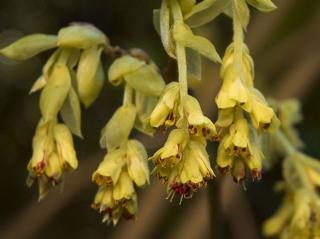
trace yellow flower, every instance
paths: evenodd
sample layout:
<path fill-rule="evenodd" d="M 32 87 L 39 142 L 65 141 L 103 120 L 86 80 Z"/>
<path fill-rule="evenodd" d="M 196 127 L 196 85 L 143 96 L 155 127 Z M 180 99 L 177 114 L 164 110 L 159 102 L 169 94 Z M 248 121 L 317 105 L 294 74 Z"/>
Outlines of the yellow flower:
<path fill-rule="evenodd" d="M 103 215 L 102 222 L 106 222 L 108 225 L 112 222 L 115 226 L 121 217 L 128 219 L 134 218 L 137 211 L 137 196 L 133 187 L 133 184 L 129 176 L 126 171 L 123 171 L 120 176 L 119 180 L 116 185 L 112 186 L 108 185 L 100 186 L 98 191 L 93 202 L 92 207 L 93 208 Z"/>
<path fill-rule="evenodd" d="M 158 103 L 154 109 L 150 116 L 150 125 L 155 128 L 159 128 L 160 126 L 164 126 L 166 127 L 174 125 L 176 121 L 177 117 L 177 111 L 179 103 L 179 84 L 176 82 L 170 82 L 165 88 L 162 94 Z"/>
<path fill-rule="evenodd" d="M 217 134 L 215 126 L 209 118 L 203 115 L 200 104 L 199 103 L 196 98 L 193 97 L 189 95 L 188 95 L 184 98 L 183 103 L 183 116 L 180 116 L 180 118 L 177 123 L 178 128 L 183 126 L 184 115 L 185 116 L 188 124 L 188 128 L 190 133 L 195 136 L 202 136 L 208 139 L 212 140 L 217 138 Z"/>
<path fill-rule="evenodd" d="M 121 148 L 107 154 L 99 165 L 97 170 L 93 173 L 92 178 L 92 180 L 96 182 L 99 186 L 104 185 L 115 185 L 118 181 L 123 168 L 125 166 L 126 162 L 126 154 L 125 149 Z"/>
<path fill-rule="evenodd" d="M 56 145 L 57 153 L 59 157 L 62 166 L 64 170 L 73 170 L 77 168 L 78 166 L 78 162 L 74 148 L 72 135 L 69 129 L 63 124 L 56 124 L 53 129 L 53 133 Z"/>
<path fill-rule="evenodd" d="M 230 170 L 233 166 L 235 156 L 226 150 L 224 146 L 224 142 L 226 141 L 226 138 L 223 138 L 220 142 L 218 149 L 216 162 L 219 169 L 225 173 L 229 172 Z"/>
<path fill-rule="evenodd" d="M 213 171 L 210 165 L 209 157 L 205 149 L 206 145 L 203 141 L 195 138 L 192 138 L 189 142 L 183 153 L 182 160 L 175 166 L 171 168 L 165 168 L 157 165 L 154 171 L 159 179 L 163 180 L 164 183 L 167 183 L 167 189 L 168 197 L 172 200 L 175 195 L 180 196 L 180 204 L 183 199 L 192 197 L 193 193 L 197 191 L 200 188 L 206 185 L 208 180 L 212 178 L 214 175 Z"/>
<path fill-rule="evenodd" d="M 253 125 L 256 129 L 269 129 L 269 128 L 273 129 L 277 128 L 278 124 L 278 120 L 272 108 L 268 106 L 268 105 L 264 97 L 261 93 L 261 92 L 256 89 L 252 89 L 250 99 L 243 107 L 246 111 L 250 113 L 250 115 Z"/>
<path fill-rule="evenodd" d="M 242 118 L 235 120 L 235 123 L 230 126 L 229 133 L 224 137 L 226 138 L 224 142 L 224 148 L 229 150 L 230 153 L 234 153 L 236 155 L 241 155 L 246 156 L 249 152 L 249 146 L 250 142 L 249 135 L 249 126 L 247 120 L 243 118 Z"/>
<path fill-rule="evenodd" d="M 47 123 L 43 119 L 39 122 L 33 141 L 33 154 L 31 159 L 29 162 L 27 167 L 29 174 L 26 185 L 31 186 L 36 179 L 39 185 L 39 200 L 41 200 L 47 193 L 50 188 L 60 183 L 64 172 L 73 170 L 77 168 L 78 162 L 74 148 L 72 136 L 70 131 L 65 125 L 56 123 L 51 121 Z"/>
<path fill-rule="evenodd" d="M 164 146 L 156 152 L 153 156 L 148 159 L 152 160 L 156 165 L 158 165 L 162 167 L 172 167 L 176 165 L 181 161 L 183 157 L 183 153 L 188 143 L 189 139 L 189 134 L 187 130 L 185 129 L 175 129 L 170 132 L 170 133 L 166 142 Z"/>
<path fill-rule="evenodd" d="M 320 219 L 320 200 L 318 196 L 308 189 L 303 187 L 300 187 L 293 189 L 294 191 L 287 190 L 284 200 L 282 204 L 276 212 L 267 220 L 265 222 L 263 226 L 263 234 L 266 236 L 275 236 L 277 235 L 286 236 L 283 238 L 302 239 L 318 238 L 320 235 L 319 227 Z"/>
<path fill-rule="evenodd" d="M 128 172 L 130 176 L 137 186 L 142 186 L 149 183 L 149 170 L 147 160 L 147 153 L 145 148 L 139 141 L 135 140 L 129 140 L 127 146 L 127 164 Z"/>

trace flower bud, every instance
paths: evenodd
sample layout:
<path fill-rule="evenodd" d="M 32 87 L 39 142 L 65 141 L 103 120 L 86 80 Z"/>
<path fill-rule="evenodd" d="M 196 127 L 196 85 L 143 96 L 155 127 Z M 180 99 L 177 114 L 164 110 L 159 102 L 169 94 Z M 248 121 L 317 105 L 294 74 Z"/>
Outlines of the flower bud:
<path fill-rule="evenodd" d="M 34 56 L 38 54 L 43 51 L 48 50 L 57 46 L 57 38 L 55 35 L 35 34 L 31 34 L 33 35 L 26 36 L 18 40 L 6 47 L 0 50 L 0 55 L 2 55 L 8 58 L 16 60 L 25 60 Z"/>

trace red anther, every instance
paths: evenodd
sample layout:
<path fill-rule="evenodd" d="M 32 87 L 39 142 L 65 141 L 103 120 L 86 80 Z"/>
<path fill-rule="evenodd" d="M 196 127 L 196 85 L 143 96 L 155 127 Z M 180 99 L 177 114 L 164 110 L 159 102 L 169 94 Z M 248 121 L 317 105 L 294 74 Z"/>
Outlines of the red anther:
<path fill-rule="evenodd" d="M 262 174 L 260 170 L 252 170 L 251 173 L 252 180 L 255 181 L 261 180 L 262 176 Z"/>

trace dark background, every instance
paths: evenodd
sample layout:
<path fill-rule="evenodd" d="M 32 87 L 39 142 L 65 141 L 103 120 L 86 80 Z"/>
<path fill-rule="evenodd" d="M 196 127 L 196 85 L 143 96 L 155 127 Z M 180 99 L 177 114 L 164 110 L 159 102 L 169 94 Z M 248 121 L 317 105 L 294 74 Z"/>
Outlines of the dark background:
<path fill-rule="evenodd" d="M 14 62 L 0 57 L 0 232 L 0 238 L 117 238 L 180 238 L 189 239 L 212 238 L 215 231 L 214 224 L 221 215 L 221 208 L 227 224 L 224 238 L 260 238 L 260 227 L 263 220 L 273 212 L 279 202 L 279 195 L 272 194 L 272 184 L 281 177 L 280 165 L 276 165 L 271 171 L 265 173 L 262 181 L 255 184 L 247 183 L 247 192 L 227 179 L 219 177 L 222 182 L 221 191 L 215 190 L 213 185 L 197 194 L 192 200 L 186 200 L 180 207 L 177 202 L 171 203 L 165 200 L 165 188 L 155 179 L 148 188 L 139 191 L 139 210 L 137 220 L 133 222 L 122 221 L 117 227 L 107 226 L 100 223 L 100 217 L 90 206 L 97 188 L 90 180 L 90 176 L 105 152 L 98 147 L 100 130 L 113 112 L 121 102 L 121 88 L 116 88 L 107 83 L 95 104 L 87 110 L 83 110 L 83 124 L 84 140 L 74 139 L 80 162 L 79 170 L 67 176 L 63 195 L 55 190 L 43 201 L 37 203 L 37 187 L 26 188 L 25 181 L 27 174 L 26 165 L 31 155 L 31 140 L 40 115 L 38 107 L 38 94 L 28 95 L 28 91 L 39 74 L 49 54 L 45 53 L 26 61 Z M 266 95 L 278 98 L 300 97 L 303 107 L 304 121 L 299 126 L 301 135 L 307 146 L 305 150 L 315 157 L 320 157 L 320 116 L 319 97 L 320 85 L 318 81 L 320 77 L 320 1 L 310 0 L 274 0 L 279 9 L 269 15 L 252 11 L 252 20 L 248 28 L 247 41 L 256 64 L 256 83 Z M 166 67 L 167 59 L 152 23 L 152 9 L 160 7 L 160 1 L 144 0 L 67 0 L 0 0 L 0 48 L 24 35 L 38 32 L 54 34 L 62 27 L 73 21 L 89 22 L 95 25 L 107 34 L 113 45 L 119 45 L 125 48 L 138 47 L 147 51 L 162 70 Z M 194 94 L 199 98 L 204 110 L 211 118 L 216 118 L 214 99 L 219 83 L 218 66 L 204 61 L 203 81 L 194 87 Z M 231 20 L 224 16 L 219 16 L 214 22 L 196 31 L 214 41 L 221 56 L 231 39 Z M 147 144 L 150 154 L 161 145 L 163 136 L 152 139 L 136 134 Z M 213 151 L 214 145 L 210 145 L 209 151 Z M 218 199 L 222 200 L 222 206 L 217 203 Z M 221 219 L 221 227 L 226 224 Z"/>

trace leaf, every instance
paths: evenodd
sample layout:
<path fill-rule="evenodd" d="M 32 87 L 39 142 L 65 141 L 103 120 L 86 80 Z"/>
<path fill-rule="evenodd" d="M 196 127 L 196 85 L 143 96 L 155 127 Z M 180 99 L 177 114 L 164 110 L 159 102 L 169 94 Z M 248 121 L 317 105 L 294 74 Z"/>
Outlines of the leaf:
<path fill-rule="evenodd" d="M 57 61 L 60 55 L 61 51 L 61 49 L 57 49 L 57 51 L 56 49 L 52 55 L 51 53 L 51 55 L 44 66 L 42 70 L 42 72 L 45 78 L 48 79 L 52 69 L 54 65 Z"/>
<path fill-rule="evenodd" d="M 72 133 L 76 135 L 81 138 L 83 138 L 81 130 L 81 108 L 80 104 L 79 99 L 73 87 L 71 87 L 66 101 L 65 102 L 61 110 L 61 116 L 63 120 Z"/>
<path fill-rule="evenodd" d="M 40 97 L 40 110 L 45 122 L 56 119 L 58 113 L 62 107 L 69 92 L 71 85 L 71 78 L 68 67 L 66 65 L 57 63 L 54 67 L 51 74 L 45 87 L 42 91 Z"/>
<path fill-rule="evenodd" d="M 78 92 L 81 102 L 86 106 L 84 107 L 89 107 L 95 100 L 99 94 L 103 84 L 104 76 L 102 80 L 101 75 L 97 79 L 97 71 L 101 60 L 100 60 L 102 49 L 102 47 L 92 47 L 87 49 L 82 52 L 80 58 L 76 75 Z"/>
<path fill-rule="evenodd" d="M 147 96 L 139 92 L 135 92 L 135 103 L 137 111 L 137 116 L 135 122 L 135 128 L 141 132 L 146 134 L 149 135 L 153 135 L 153 134 L 155 130 L 151 126 L 149 122 L 149 118 L 151 114 L 158 102 L 158 97 L 151 96 Z"/>
<path fill-rule="evenodd" d="M 175 52 L 171 37 L 170 24 L 170 11 L 168 3 L 168 0 L 163 0 L 162 3 L 160 11 L 160 34 L 162 43 L 165 50 L 170 57 L 175 58 Z"/>
<path fill-rule="evenodd" d="M 29 94 L 31 94 L 37 91 L 42 89 L 43 88 L 44 88 L 47 83 L 46 79 L 42 74 L 35 82 L 31 88 L 31 91 L 30 89 Z"/>
<path fill-rule="evenodd" d="M 231 4 L 230 5 L 231 0 L 217 0 L 212 3 L 212 5 L 200 12 L 196 12 L 190 16 L 190 12 L 186 17 L 185 15 L 185 20 L 188 25 L 193 28 L 199 27 L 210 22 L 215 19 L 215 18 L 226 10 Z"/>
<path fill-rule="evenodd" d="M 196 4 L 196 0 L 179 0 L 180 5 L 183 15 L 187 14 L 188 13 L 193 9 Z"/>
<path fill-rule="evenodd" d="M 8 58 L 16 60 L 25 60 L 34 56 L 38 54 L 43 51 L 53 48 L 57 46 L 57 37 L 54 35 L 37 34 L 33 34 L 24 37 L 14 42 L 8 46 L 0 50 L 0 54 Z"/>
<path fill-rule="evenodd" d="M 276 5 L 270 0 L 247 0 L 247 1 L 250 5 L 254 7 L 260 11 L 265 12 L 269 12 L 274 10 L 277 9 Z"/>
<path fill-rule="evenodd" d="M 195 84 L 201 80 L 202 74 L 202 69 L 201 58 L 200 54 L 191 49 L 187 49 L 186 51 L 187 63 L 187 70 L 188 80 L 191 85 L 194 84 Z"/>
<path fill-rule="evenodd" d="M 190 28 L 187 25 L 183 24 L 176 24 L 173 31 L 174 38 L 177 42 L 178 43 L 195 51 L 212 61 L 215 62 L 221 62 L 221 59 L 216 50 L 214 46 L 210 41 L 203 37 L 194 35 Z"/>
<path fill-rule="evenodd" d="M 160 9 L 154 9 L 153 12 L 153 24 L 154 28 L 160 37 L 161 32 L 160 34 Z"/>
<path fill-rule="evenodd" d="M 247 4 L 245 0 L 236 0 L 238 1 L 234 1 L 234 9 L 236 12 L 237 17 L 240 22 L 243 29 L 246 30 L 247 26 L 249 22 L 250 16 L 250 12 Z"/>
<path fill-rule="evenodd" d="M 117 86 L 121 84 L 124 76 L 129 73 L 135 71 L 147 63 L 138 59 L 134 57 L 127 55 L 125 55 L 115 60 L 109 68 L 108 73 L 108 78 L 109 82 L 115 86 Z"/>
<path fill-rule="evenodd" d="M 85 24 L 81 23 L 77 23 L 70 26 L 61 29 L 58 33 L 58 46 L 65 47 L 69 47 L 81 49 L 86 49 L 94 46 L 101 45 L 105 45 L 105 46 L 109 45 L 109 41 L 105 34 L 93 25 L 85 23 Z"/>
<path fill-rule="evenodd" d="M 154 65 L 145 65 L 136 70 L 136 71 L 129 73 L 124 76 L 125 81 L 134 89 L 146 95 L 151 96 L 159 96 L 164 88 L 165 87 L 165 83 L 162 77 L 159 73 Z"/>
<path fill-rule="evenodd" d="M 136 116 L 136 108 L 132 105 L 126 105 L 118 108 L 101 132 L 100 144 L 102 148 L 106 148 L 110 151 L 114 150 L 122 144 L 127 140 L 134 125 L 135 120 Z"/>
<path fill-rule="evenodd" d="M 185 16 L 185 19 L 187 19 L 194 15 L 198 13 L 200 13 L 205 10 L 209 8 L 214 4 L 216 0 L 204 0 L 194 6 L 190 12 Z"/>

